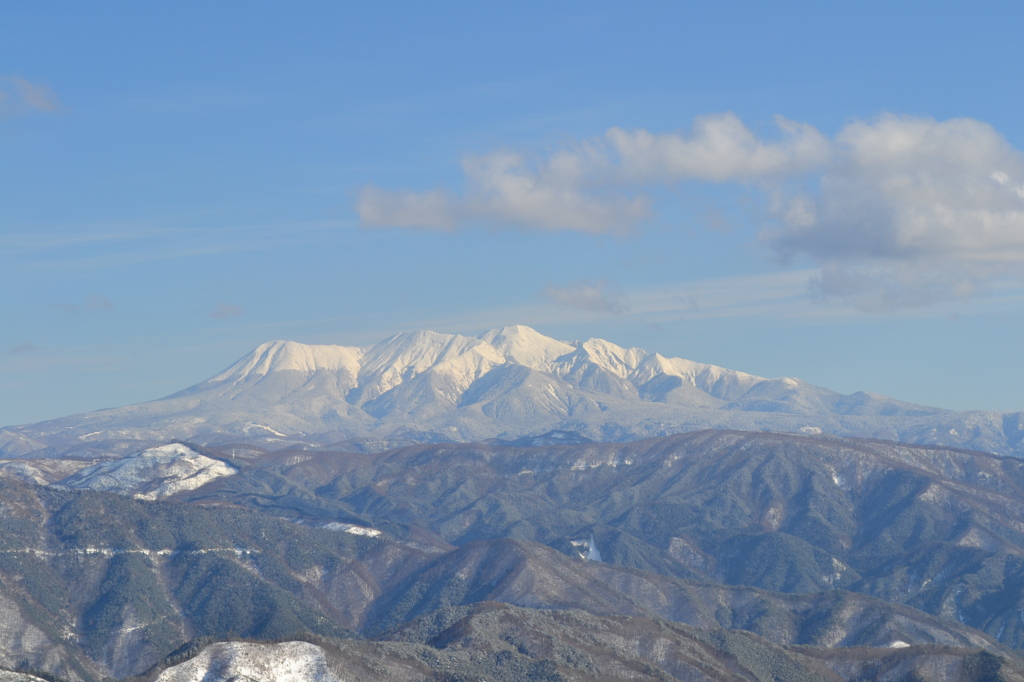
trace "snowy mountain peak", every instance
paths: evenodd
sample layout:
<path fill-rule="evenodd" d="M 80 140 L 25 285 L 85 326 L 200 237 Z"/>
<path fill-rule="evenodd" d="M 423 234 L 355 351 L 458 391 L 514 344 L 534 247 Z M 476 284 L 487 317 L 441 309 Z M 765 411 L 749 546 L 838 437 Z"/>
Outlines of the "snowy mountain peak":
<path fill-rule="evenodd" d="M 585 352 L 588 359 L 605 369 L 620 377 L 625 378 L 638 367 L 638 366 L 648 355 L 647 351 L 637 348 L 626 349 L 608 341 L 601 339 L 591 338 L 584 342 L 580 346 L 581 351 Z"/>
<path fill-rule="evenodd" d="M 859 435 L 970 447 L 998 452 L 1023 451 L 1014 421 L 992 413 L 953 413 L 867 394 L 843 395 L 793 379 L 770 379 L 596 339 L 568 342 L 550 338 L 529 327 L 518 325 L 490 330 L 476 337 L 425 331 L 398 334 L 371 346 L 309 345 L 287 341 L 266 342 L 214 378 L 157 401 L 81 415 L 32 426 L 0 430 L 0 454 L 37 452 L 49 448 L 99 450 L 104 440 L 155 441 L 184 438 L 197 443 L 256 442 L 272 447 L 293 443 L 402 442 L 468 441 L 495 438 L 509 440 L 561 430 L 595 441 L 624 440 L 711 427 Z M 135 467 L 155 459 L 132 460 Z"/>
<path fill-rule="evenodd" d="M 500 358 L 489 345 L 475 338 L 429 331 L 419 331 L 396 335 L 367 349 L 361 367 L 361 375 L 371 375 L 379 372 L 392 370 L 407 371 L 413 376 L 433 366 L 467 353 L 487 353 L 500 363 Z"/>
<path fill-rule="evenodd" d="M 209 382 L 217 382 L 263 376 L 275 371 L 293 370 L 309 376 L 319 371 L 339 372 L 344 371 L 354 375 L 358 369 L 363 350 L 359 348 L 333 345 L 310 345 L 289 341 L 274 340 L 261 345 Z"/>
<path fill-rule="evenodd" d="M 348 401 L 361 405 L 429 371 L 446 378 L 447 388 L 440 391 L 448 402 L 455 402 L 469 384 L 495 366 L 505 363 L 504 357 L 489 344 L 476 338 L 426 331 L 399 334 L 365 350 L 358 376 L 358 384 Z"/>
<path fill-rule="evenodd" d="M 84 468 L 54 485 L 67 488 L 110 491 L 147 500 L 162 499 L 178 493 L 193 490 L 218 478 L 234 475 L 238 470 L 225 462 L 207 457 L 184 445 L 174 443 L 147 449 L 128 457 L 106 461 Z"/>
<path fill-rule="evenodd" d="M 536 369 L 549 365 L 558 358 L 574 351 L 575 347 L 568 343 L 550 338 L 525 325 L 515 325 L 487 331 L 478 338 L 492 346 L 508 361 Z"/>

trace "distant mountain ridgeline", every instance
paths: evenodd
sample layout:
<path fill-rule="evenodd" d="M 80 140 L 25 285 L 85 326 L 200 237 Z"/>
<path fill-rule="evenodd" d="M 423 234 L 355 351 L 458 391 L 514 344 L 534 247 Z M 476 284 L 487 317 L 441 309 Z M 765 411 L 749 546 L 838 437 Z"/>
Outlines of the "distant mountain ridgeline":
<path fill-rule="evenodd" d="M 474 442 L 495 438 L 511 441 L 557 431 L 571 432 L 589 441 L 618 442 L 711 428 L 831 434 L 960 447 L 1002 454 L 1024 455 L 1024 415 L 987 412 L 957 412 L 915 405 L 868 393 L 844 395 L 791 378 L 769 379 L 634 348 L 626 349 L 601 339 L 565 342 L 546 337 L 527 327 L 515 325 L 472 337 L 426 332 L 400 334 L 369 347 L 315 346 L 283 341 L 267 342 L 217 376 L 171 396 L 150 402 L 0 430 L 0 456 L 96 456 L 124 454 L 179 438 L 202 444 L 248 443 L 278 448 L 291 444 L 359 451 L 380 451 L 415 443 Z"/>
<path fill-rule="evenodd" d="M 136 676 L 148 681 L 255 679 L 506 680 L 722 679 L 793 680 L 1024 680 L 1024 472 L 1022 415 L 945 411 L 867 394 L 841 395 L 791 378 L 768 379 L 596 340 L 565 343 L 513 326 L 473 338 L 424 332 L 403 334 L 366 348 L 268 342 L 214 378 L 161 400 L 0 431 L 0 682 L 37 676 L 87 682 Z"/>
<path fill-rule="evenodd" d="M 0 461 L 0 668 L 35 670 L 73 680 L 164 674 L 164 680 L 203 678 L 172 667 L 206 651 L 193 665 L 227 669 L 280 650 L 208 644 L 233 638 L 264 641 L 309 640 L 310 669 L 365 670 L 368 679 L 451 679 L 452 668 L 490 679 L 820 679 L 1016 679 L 1024 642 L 1024 461 L 967 451 L 851 439 L 710 430 L 636 442 L 529 446 L 493 443 L 416 445 L 380 454 L 171 444 L 119 459 L 92 461 L 33 459 Z M 603 561 L 585 560 L 592 542 Z"/>

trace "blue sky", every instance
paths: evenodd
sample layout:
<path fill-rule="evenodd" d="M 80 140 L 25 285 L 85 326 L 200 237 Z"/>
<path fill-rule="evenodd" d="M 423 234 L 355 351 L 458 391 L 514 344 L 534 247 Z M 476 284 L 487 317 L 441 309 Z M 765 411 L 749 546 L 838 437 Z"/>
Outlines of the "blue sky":
<path fill-rule="evenodd" d="M 363 345 L 412 328 L 472 334 L 520 322 L 560 339 L 595 337 L 768 376 L 794 376 L 844 392 L 866 390 L 942 407 L 1024 411 L 1024 286 L 1024 120 L 1021 116 L 1024 7 L 1020 2 L 536 3 L 138 3 L 3 3 L 0 13 L 0 424 L 17 424 L 160 397 L 206 378 L 266 339 Z"/>

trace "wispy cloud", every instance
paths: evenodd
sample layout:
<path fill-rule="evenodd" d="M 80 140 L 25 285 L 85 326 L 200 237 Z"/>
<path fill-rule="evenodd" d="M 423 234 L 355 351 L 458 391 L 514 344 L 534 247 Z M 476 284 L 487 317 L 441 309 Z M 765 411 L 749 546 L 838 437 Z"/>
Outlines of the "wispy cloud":
<path fill-rule="evenodd" d="M 29 113 L 34 111 L 51 112 L 57 111 L 61 106 L 55 93 L 45 85 L 31 82 L 23 78 L 15 76 L 0 76 L 0 117 Z"/>
<path fill-rule="evenodd" d="M 33 343 L 25 343 L 13 347 L 7 350 L 7 355 L 12 356 L 35 352 L 40 350 L 39 346 Z"/>
<path fill-rule="evenodd" d="M 220 320 L 243 315 L 245 311 L 242 306 L 221 302 L 208 315 L 209 317 Z"/>
<path fill-rule="evenodd" d="M 616 290 L 614 300 L 620 311 L 612 319 L 607 311 L 579 305 L 570 305 L 543 295 L 534 303 L 463 313 L 454 317 L 409 320 L 410 328 L 481 330 L 520 323 L 532 326 L 579 324 L 592 328 L 594 324 L 660 325 L 699 320 L 730 321 L 753 328 L 762 328 L 766 318 L 781 326 L 812 326 L 849 323 L 861 318 L 861 314 L 851 308 L 823 305 L 810 294 L 819 272 L 814 268 L 751 275 L 684 281 L 665 286 Z M 921 311 L 922 315 L 935 314 L 935 311 Z"/>
<path fill-rule="evenodd" d="M 780 320 L 786 319 L 801 323 L 831 319 L 849 315 L 849 311 L 821 305 L 811 296 L 818 274 L 815 269 L 801 269 L 753 275 L 712 278 L 675 283 L 670 286 L 630 291 L 623 296 L 632 312 L 648 321 L 770 317 Z"/>
<path fill-rule="evenodd" d="M 848 124 L 832 139 L 811 126 L 777 116 L 775 136 L 760 137 L 731 112 L 697 117 L 689 134 L 611 128 L 606 134 L 532 160 L 519 153 L 501 152 L 463 160 L 466 193 L 389 191 L 368 185 L 356 205 L 363 224 L 372 227 L 399 226 L 441 229 L 484 224 L 604 233 L 622 230 L 651 216 L 650 193 L 656 186 L 689 181 L 752 185 L 771 198 L 763 209 L 767 223 L 759 238 L 784 262 L 807 257 L 820 267 L 814 289 L 821 297 L 871 312 L 895 311 L 977 296 L 1005 278 L 1024 279 L 1024 155 L 987 123 L 968 118 L 939 121 L 930 118 L 888 115 Z"/>
<path fill-rule="evenodd" d="M 90 311 L 107 310 L 113 309 L 114 305 L 110 299 L 102 295 L 93 293 L 89 295 L 84 304 L 83 303 L 83 308 Z"/>
<path fill-rule="evenodd" d="M 580 280 L 563 287 L 547 286 L 541 293 L 544 298 L 556 304 L 592 312 L 621 314 L 629 310 L 622 300 L 620 295 L 606 280 Z"/>
<path fill-rule="evenodd" d="M 293 244 L 320 240 L 319 234 L 328 230 L 338 230 L 339 226 L 356 227 L 351 223 L 332 221 L 274 223 L 211 228 L 206 225 L 194 228 L 195 223 L 210 220 L 208 215 L 185 215 L 181 216 L 162 216 L 157 224 L 94 225 L 90 224 L 66 226 L 46 231 L 0 234 L 0 263 L 8 269 L 60 271 L 77 270 L 108 270 L 144 263 L 274 249 Z M 165 226 L 175 220 L 190 226 Z"/>

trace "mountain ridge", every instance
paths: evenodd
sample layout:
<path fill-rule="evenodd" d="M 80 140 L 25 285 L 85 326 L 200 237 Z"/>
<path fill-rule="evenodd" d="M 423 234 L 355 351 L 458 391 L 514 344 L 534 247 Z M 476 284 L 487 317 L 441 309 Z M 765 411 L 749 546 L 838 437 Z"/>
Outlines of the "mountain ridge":
<path fill-rule="evenodd" d="M 554 618 L 549 634 L 558 634 L 563 618 L 585 618 L 595 626 L 575 640 L 579 644 L 606 626 L 658 637 L 681 628 L 698 638 L 762 636 L 766 648 L 802 646 L 791 651 L 823 661 L 885 660 L 918 648 L 915 665 L 948 664 L 944 646 L 972 656 L 980 650 L 1018 661 L 1024 638 L 1019 612 L 1024 605 L 1024 460 L 963 450 L 790 434 L 705 431 L 634 442 L 524 446 L 477 443 L 418 445 L 371 455 L 296 448 L 234 455 L 236 450 L 179 444 L 82 467 L 82 460 L 11 460 L 0 465 L 0 668 L 39 669 L 81 681 L 140 673 L 172 652 L 236 636 L 271 642 L 298 635 L 346 639 L 355 648 L 400 639 L 443 648 L 467 633 L 451 624 L 471 611 L 499 609 L 511 618 L 509 635 L 534 629 L 520 624 Z M 140 460 L 154 463 L 152 484 L 171 487 L 156 496 L 125 466 Z M 234 472 L 185 485 L 195 471 L 213 462 L 230 463 Z M 631 654 L 609 652 L 614 660 L 667 661 L 646 646 Z M 913 679 L 906 670 L 893 678 L 840 672 L 838 679 Z M 929 680 L 972 679 L 954 671 L 921 676 Z M 516 635 L 516 641 L 544 660 L 547 654 Z M 486 640 L 503 648 L 502 634 Z"/>
<path fill-rule="evenodd" d="M 845 395 L 790 377 L 768 378 L 596 339 L 567 342 L 549 338 L 524 325 L 493 329 L 475 337 L 426 331 L 397 334 L 369 346 L 311 345 L 279 340 L 264 343 L 217 375 L 162 399 L 0 430 L 0 455 L 20 456 L 115 450 L 119 441 L 165 442 L 178 437 L 206 443 L 241 441 L 283 446 L 303 443 L 318 447 L 340 442 L 380 441 L 469 442 L 494 438 L 515 439 L 563 429 L 594 441 L 621 441 L 710 428 L 822 433 L 961 447 L 1004 454 L 1024 455 L 1024 413 L 959 412 L 908 403 L 868 392 Z"/>

